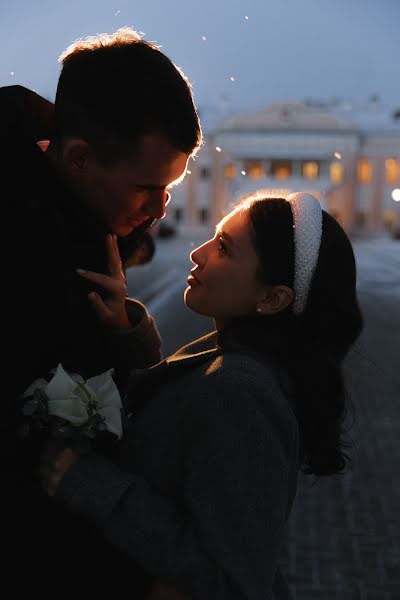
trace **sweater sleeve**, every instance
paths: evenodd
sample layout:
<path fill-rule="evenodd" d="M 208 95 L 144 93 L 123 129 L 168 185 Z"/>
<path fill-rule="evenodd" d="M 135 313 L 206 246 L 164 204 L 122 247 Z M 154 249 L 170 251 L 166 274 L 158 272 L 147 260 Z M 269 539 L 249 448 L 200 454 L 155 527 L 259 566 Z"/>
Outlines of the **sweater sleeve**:
<path fill-rule="evenodd" d="M 126 303 L 127 314 L 132 327 L 127 330 L 114 330 L 110 332 L 110 336 L 116 356 L 116 364 L 126 371 L 136 368 L 146 368 L 154 365 L 162 360 L 161 345 L 161 338 L 154 319 L 148 312 L 144 304 L 134 299 L 127 298 Z"/>
<path fill-rule="evenodd" d="M 191 392 L 189 404 L 198 408 L 187 416 L 185 437 L 187 442 L 183 465 L 182 502 L 175 503 L 161 495 L 141 477 L 121 471 L 116 465 L 96 456 L 85 457 L 76 463 L 65 476 L 55 496 L 96 522 L 110 541 L 127 552 L 160 581 L 169 583 L 195 600 L 210 598 L 217 600 L 264 600 L 272 597 L 272 589 L 286 520 L 295 444 L 295 431 L 292 420 L 276 407 L 276 399 L 267 398 L 264 390 L 257 390 L 247 385 L 230 384 L 225 381 L 223 388 L 213 383 L 213 396 L 200 385 Z"/>

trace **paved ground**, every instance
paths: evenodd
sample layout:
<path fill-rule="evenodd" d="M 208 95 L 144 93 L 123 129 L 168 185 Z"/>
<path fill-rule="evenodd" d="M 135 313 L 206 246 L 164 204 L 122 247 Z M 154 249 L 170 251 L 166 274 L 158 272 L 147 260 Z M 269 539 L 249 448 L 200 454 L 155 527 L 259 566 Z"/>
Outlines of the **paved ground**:
<path fill-rule="evenodd" d="M 321 480 L 311 488 L 311 478 L 300 476 L 298 493 L 290 521 L 288 536 L 281 562 L 291 584 L 296 600 L 310 600 L 314 598 L 326 600 L 400 600 L 400 241 L 378 240 L 354 242 L 359 274 L 359 294 L 365 317 L 365 330 L 346 367 L 355 411 L 355 423 L 349 433 L 354 443 L 354 465 L 347 475 L 335 479 Z"/>
<path fill-rule="evenodd" d="M 355 410 L 355 422 L 349 433 L 354 443 L 354 464 L 347 475 L 336 478 L 322 479 L 313 486 L 313 478 L 300 475 L 298 493 L 291 516 L 281 563 L 290 583 L 296 600 L 400 600 L 400 241 L 388 239 L 354 241 L 359 275 L 359 294 L 365 317 L 365 331 L 347 363 L 348 384 Z M 199 241 L 187 238 L 163 241 L 159 245 L 156 259 L 153 264 L 129 270 L 128 285 L 131 293 L 146 301 L 166 340 L 165 353 L 170 353 L 183 343 L 209 330 L 212 325 L 209 320 L 194 315 L 183 307 L 182 294 L 190 264 L 187 254 Z"/>

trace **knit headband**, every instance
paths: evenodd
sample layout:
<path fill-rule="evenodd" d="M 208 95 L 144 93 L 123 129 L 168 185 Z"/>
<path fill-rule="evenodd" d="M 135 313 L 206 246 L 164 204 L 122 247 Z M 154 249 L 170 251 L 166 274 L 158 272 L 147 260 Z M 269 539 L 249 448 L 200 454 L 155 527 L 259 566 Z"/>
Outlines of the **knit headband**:
<path fill-rule="evenodd" d="M 297 315 L 302 313 L 305 309 L 313 275 L 317 264 L 322 234 L 322 211 L 320 203 L 315 197 L 310 194 L 302 192 L 293 193 L 286 197 L 286 201 L 290 203 L 293 217 L 295 256 L 295 271 L 294 286 L 295 298 L 293 306 L 293 312 Z"/>

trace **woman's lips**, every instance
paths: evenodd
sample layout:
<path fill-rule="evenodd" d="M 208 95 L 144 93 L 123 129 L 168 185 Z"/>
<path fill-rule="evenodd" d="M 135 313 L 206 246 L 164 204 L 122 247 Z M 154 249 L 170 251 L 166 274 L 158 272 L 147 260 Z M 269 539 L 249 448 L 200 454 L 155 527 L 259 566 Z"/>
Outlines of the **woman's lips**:
<path fill-rule="evenodd" d="M 187 280 L 188 284 L 192 286 L 201 285 L 203 285 L 202 284 L 198 278 L 192 270 Z"/>

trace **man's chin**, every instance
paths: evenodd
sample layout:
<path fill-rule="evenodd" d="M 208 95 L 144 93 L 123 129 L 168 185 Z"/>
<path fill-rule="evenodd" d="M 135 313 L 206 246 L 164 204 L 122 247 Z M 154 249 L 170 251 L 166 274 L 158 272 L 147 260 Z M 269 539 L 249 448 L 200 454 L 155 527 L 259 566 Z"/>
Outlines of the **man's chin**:
<path fill-rule="evenodd" d="M 134 226 L 130 225 L 117 225 L 119 226 L 114 225 L 113 229 L 113 233 L 117 235 L 119 237 L 125 237 L 131 234 L 135 228 Z"/>

